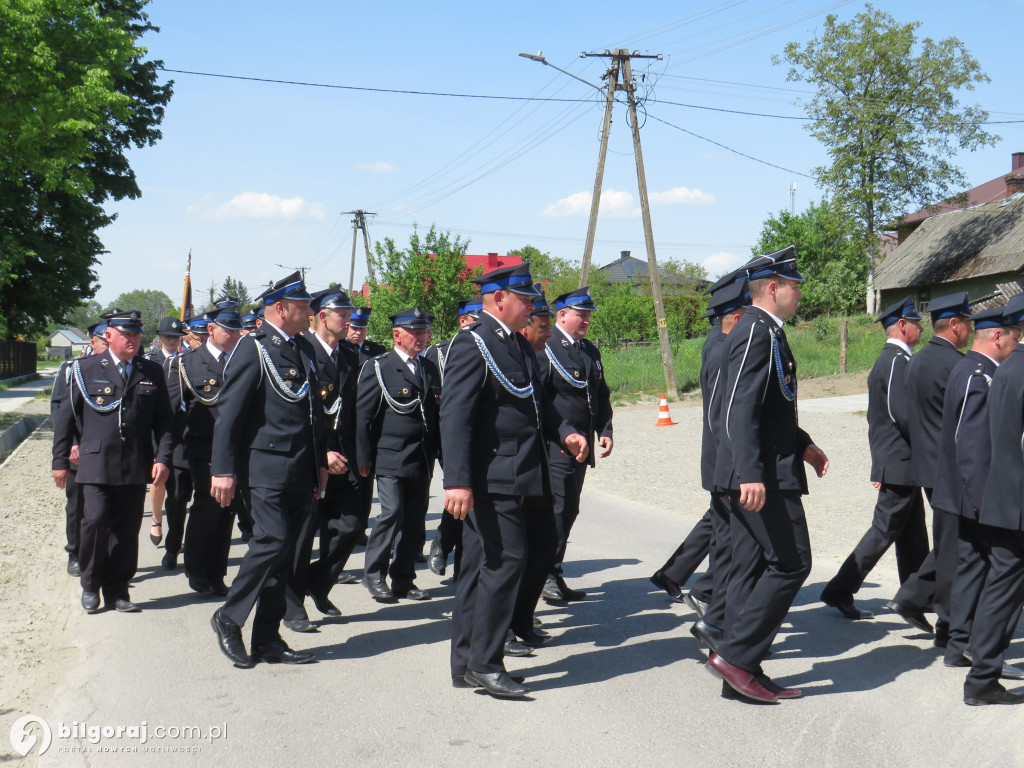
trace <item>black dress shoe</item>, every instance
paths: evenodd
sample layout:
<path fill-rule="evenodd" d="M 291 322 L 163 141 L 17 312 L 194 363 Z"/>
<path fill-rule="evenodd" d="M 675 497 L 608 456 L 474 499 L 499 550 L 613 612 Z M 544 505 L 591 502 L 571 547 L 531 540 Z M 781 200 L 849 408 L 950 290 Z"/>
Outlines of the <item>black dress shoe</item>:
<path fill-rule="evenodd" d="M 123 598 L 117 598 L 114 603 L 115 611 L 123 613 L 131 613 L 140 612 L 141 608 L 137 604 L 133 603 L 130 599 L 122 597 Z"/>
<path fill-rule="evenodd" d="M 253 646 L 252 655 L 255 662 L 261 661 L 269 663 L 300 664 L 310 663 L 316 660 L 315 654 L 308 651 L 297 651 L 290 648 L 283 641 L 280 640 Z"/>
<path fill-rule="evenodd" d="M 336 582 L 338 585 L 345 584 L 355 583 L 359 581 L 359 577 L 349 572 L 343 572 L 338 575 Z"/>
<path fill-rule="evenodd" d="M 684 599 L 686 604 L 697 614 L 699 619 L 703 619 L 709 608 L 709 603 L 699 599 L 692 592 L 688 592 Z"/>
<path fill-rule="evenodd" d="M 67 571 L 68 575 L 76 576 L 80 576 L 80 565 L 77 556 L 73 554 L 69 554 L 68 558 Z"/>
<path fill-rule="evenodd" d="M 314 633 L 319 631 L 317 626 L 307 619 L 296 619 L 292 620 L 283 620 L 282 623 L 286 628 L 294 632 L 301 633 Z"/>
<path fill-rule="evenodd" d="M 336 617 L 342 615 L 341 611 L 331 602 L 326 594 L 321 594 L 310 591 L 308 594 L 312 599 L 317 610 L 324 615 Z"/>
<path fill-rule="evenodd" d="M 515 634 L 524 645 L 534 647 L 539 647 L 544 645 L 549 638 L 549 636 L 532 628 L 523 632 L 516 632 Z"/>
<path fill-rule="evenodd" d="M 857 608 L 852 597 L 845 595 L 837 595 L 826 592 L 822 592 L 821 597 L 822 602 L 838 611 L 845 617 L 852 620 L 868 619 L 874 617 L 873 613 Z"/>
<path fill-rule="evenodd" d="M 211 592 L 212 590 L 213 595 L 222 597 L 228 595 L 229 589 L 223 580 L 211 580 L 209 581 Z"/>
<path fill-rule="evenodd" d="M 720 629 L 714 628 L 706 623 L 702 618 L 691 626 L 690 633 L 713 652 L 716 652 L 719 644 L 724 639 L 724 631 Z"/>
<path fill-rule="evenodd" d="M 438 539 L 435 538 L 431 545 L 428 561 L 428 567 L 435 575 L 444 576 L 446 571 L 447 558 Z"/>
<path fill-rule="evenodd" d="M 249 668 L 253 667 L 253 661 L 247 653 L 242 639 L 240 627 L 232 621 L 221 614 L 220 609 L 211 616 L 211 625 L 218 637 L 220 649 L 238 668 Z"/>
<path fill-rule="evenodd" d="M 504 645 L 504 656 L 523 657 L 533 655 L 533 648 L 522 643 L 516 640 L 507 640 Z"/>
<path fill-rule="evenodd" d="M 666 576 L 663 571 L 659 569 L 649 579 L 655 586 L 664 591 L 676 602 L 683 602 L 683 597 L 680 586 L 675 582 Z"/>
<path fill-rule="evenodd" d="M 913 626 L 925 632 L 931 633 L 935 630 L 921 611 L 903 605 L 894 600 L 892 600 L 885 604 L 887 609 L 895 613 Z"/>
<path fill-rule="evenodd" d="M 391 592 L 396 599 L 405 599 L 415 601 L 422 601 L 431 599 L 429 593 L 416 587 L 415 584 L 407 587 L 394 587 Z"/>
<path fill-rule="evenodd" d="M 392 591 L 383 580 L 364 579 L 363 582 L 372 597 L 377 601 L 383 603 L 396 603 L 397 599 Z"/>
<path fill-rule="evenodd" d="M 500 698 L 514 698 L 524 696 L 530 693 L 530 689 L 512 679 L 507 672 L 503 671 L 495 673 L 484 673 L 467 670 L 464 680 L 474 687 L 485 689 L 488 694 Z"/>
<path fill-rule="evenodd" d="M 98 613 L 100 609 L 100 595 L 96 592 L 83 591 L 81 600 L 82 606 L 88 614 Z"/>
<path fill-rule="evenodd" d="M 1024 691 L 1019 689 L 1014 691 L 1009 691 L 1000 686 L 972 697 L 965 696 L 964 701 L 966 705 L 975 706 L 994 704 L 1019 704 L 1024 703 Z"/>
<path fill-rule="evenodd" d="M 569 587 L 561 576 L 556 578 L 556 582 L 564 600 L 569 601 L 583 601 L 586 597 L 586 593 L 580 590 L 576 590 Z"/>
<path fill-rule="evenodd" d="M 971 667 L 973 663 L 973 658 L 969 652 L 961 653 L 958 658 L 945 658 L 943 662 L 944 666 L 949 667 Z M 1004 679 L 1024 679 L 1024 669 L 1008 664 L 1004 662 L 1001 670 L 1000 677 Z"/>
<path fill-rule="evenodd" d="M 164 554 L 162 561 L 162 565 L 165 570 L 174 571 L 177 567 L 177 554 L 169 551 Z"/>
<path fill-rule="evenodd" d="M 564 601 L 561 591 L 553 578 L 548 578 L 542 591 L 542 597 L 546 600 L 560 602 Z"/>
<path fill-rule="evenodd" d="M 187 580 L 190 588 L 201 595 L 209 596 L 213 595 L 212 587 L 205 577 L 192 575 L 189 575 Z"/>

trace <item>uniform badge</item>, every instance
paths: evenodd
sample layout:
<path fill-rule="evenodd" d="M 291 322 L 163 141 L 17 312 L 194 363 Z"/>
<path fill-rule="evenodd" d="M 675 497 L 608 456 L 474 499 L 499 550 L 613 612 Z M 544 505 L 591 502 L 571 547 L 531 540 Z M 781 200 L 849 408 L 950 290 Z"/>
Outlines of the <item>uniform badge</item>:
<path fill-rule="evenodd" d="M 289 381 L 285 381 L 284 383 L 286 387 L 290 390 L 292 389 L 293 383 L 294 382 Z"/>
<path fill-rule="evenodd" d="M 401 395 L 405 396 L 409 394 L 409 389 L 404 387 L 401 390 Z"/>
<path fill-rule="evenodd" d="M 208 383 L 211 385 L 211 386 L 216 384 L 216 380 L 211 378 Z"/>
<path fill-rule="evenodd" d="M 99 405 L 103 405 L 104 401 L 105 400 L 101 397 L 97 397 L 96 399 L 96 403 Z"/>
<path fill-rule="evenodd" d="M 328 393 L 328 389 L 321 389 L 321 397 L 322 399 L 326 399 Z"/>
<path fill-rule="evenodd" d="M 106 357 L 101 360 L 100 366 L 105 368 L 109 365 L 109 361 Z"/>
<path fill-rule="evenodd" d="M 328 391 L 333 391 L 334 387 L 332 382 L 331 384 L 328 385 Z"/>
<path fill-rule="evenodd" d="M 580 376 L 580 372 L 578 370 L 574 370 L 573 372 L 573 376 L 577 378 Z"/>
<path fill-rule="evenodd" d="M 274 335 L 271 340 L 274 345 L 279 347 L 282 343 L 281 339 L 278 335 Z"/>
<path fill-rule="evenodd" d="M 564 338 L 561 342 L 562 346 L 567 349 L 571 346 L 569 342 L 566 340 Z"/>
<path fill-rule="evenodd" d="M 109 387 L 105 387 L 104 390 L 104 394 L 108 394 L 108 395 L 112 393 L 112 389 Z"/>
<path fill-rule="evenodd" d="M 206 392 L 210 392 L 211 391 L 211 387 L 210 385 L 206 385 L 204 388 L 205 393 Z"/>
<path fill-rule="evenodd" d="M 297 373 L 295 369 L 290 369 L 289 372 L 289 376 L 294 377 L 298 376 L 297 375 Z"/>
<path fill-rule="evenodd" d="M 505 337 L 503 329 L 499 328 L 494 330 L 496 334 L 500 339 L 504 339 Z"/>

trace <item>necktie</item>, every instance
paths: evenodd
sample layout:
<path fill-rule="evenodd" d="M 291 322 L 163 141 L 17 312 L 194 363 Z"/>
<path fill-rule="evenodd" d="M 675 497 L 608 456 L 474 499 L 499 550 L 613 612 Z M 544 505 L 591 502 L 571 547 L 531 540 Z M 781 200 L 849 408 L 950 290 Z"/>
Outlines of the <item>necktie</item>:
<path fill-rule="evenodd" d="M 121 375 L 123 382 L 127 382 L 130 372 L 130 364 L 121 362 L 118 365 L 118 370 Z"/>

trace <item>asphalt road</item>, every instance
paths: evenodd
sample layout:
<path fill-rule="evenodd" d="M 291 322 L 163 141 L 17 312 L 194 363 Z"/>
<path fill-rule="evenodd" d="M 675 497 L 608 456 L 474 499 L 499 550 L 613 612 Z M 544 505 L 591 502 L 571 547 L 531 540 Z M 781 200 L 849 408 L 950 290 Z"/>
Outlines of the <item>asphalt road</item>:
<path fill-rule="evenodd" d="M 53 632 L 69 634 L 72 658 L 39 714 L 52 727 L 54 742 L 37 763 L 44 766 L 304 765 L 543 766 L 1014 766 L 1024 764 L 1020 725 L 1024 709 L 1008 707 L 967 708 L 962 702 L 963 670 L 946 669 L 931 640 L 882 609 L 898 585 L 891 553 L 882 561 L 857 599 L 880 617 L 853 623 L 817 602 L 818 593 L 869 521 L 872 494 L 863 474 L 866 441 L 863 415 L 803 412 L 805 425 L 831 455 L 834 471 L 814 486 L 807 501 L 816 565 L 779 636 L 765 670 L 780 683 L 804 688 L 805 698 L 776 705 L 747 704 L 720 698 L 720 682 L 705 670 L 705 654 L 688 631 L 694 615 L 653 587 L 647 579 L 704 512 L 692 482 L 681 473 L 657 479 L 658 503 L 639 492 L 631 440 L 668 462 L 688 461 L 700 412 L 676 408 L 677 427 L 654 433 L 651 413 L 626 409 L 616 415 L 620 461 L 599 467 L 584 493 L 583 512 L 573 532 L 566 570 L 570 585 L 588 591 L 587 601 L 538 609 L 552 642 L 531 658 L 506 660 L 511 672 L 524 674 L 534 693 L 525 701 L 502 701 L 450 685 L 447 653 L 454 586 L 424 570 L 417 583 L 434 595 L 429 602 L 378 606 L 360 584 L 336 586 L 331 596 L 345 616 L 322 620 L 319 634 L 285 634 L 292 647 L 314 650 L 319 663 L 295 667 L 261 664 L 250 670 L 237 670 L 221 655 L 208 620 L 217 604 L 193 598 L 180 571 L 168 574 L 159 566 L 162 552 L 142 537 L 140 571 L 132 592 L 143 613 L 83 615 L 73 579 L 44 598 L 59 603 Z M 142 725 L 149 735 L 145 744 L 127 734 L 90 742 L 90 728 Z M 216 738 L 157 738 L 158 728 L 218 729 Z M 1020 637 L 1011 645 L 1010 660 L 1024 656 Z M 434 498 L 427 529 L 436 526 L 439 501 Z M 231 561 L 237 565 L 243 549 L 236 539 Z M 360 552 L 350 565 L 362 568 Z"/>

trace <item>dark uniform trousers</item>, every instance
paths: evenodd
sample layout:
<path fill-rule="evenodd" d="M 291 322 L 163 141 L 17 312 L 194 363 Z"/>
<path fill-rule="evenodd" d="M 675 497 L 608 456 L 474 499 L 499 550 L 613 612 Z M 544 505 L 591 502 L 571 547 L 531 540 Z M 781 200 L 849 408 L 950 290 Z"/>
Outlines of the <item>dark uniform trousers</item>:
<path fill-rule="evenodd" d="M 390 571 L 393 586 L 408 587 L 413 583 L 415 576 L 415 556 L 420 549 L 425 536 L 425 521 L 429 499 L 429 474 L 401 477 L 377 475 L 376 480 L 381 511 L 371 531 L 365 554 L 364 578 L 374 580 L 384 580 Z"/>
<path fill-rule="evenodd" d="M 464 674 L 467 669 L 485 673 L 503 672 L 503 649 L 510 618 L 515 608 L 527 549 L 526 515 L 523 496 L 474 494 L 475 509 L 467 516 L 463 536 L 463 568 L 452 621 L 451 671 L 453 675 Z M 476 599 L 486 594 L 487 599 Z"/>
<path fill-rule="evenodd" d="M 909 577 L 917 571 L 927 556 L 927 534 L 925 526 L 924 504 L 920 488 L 916 486 L 896 485 L 883 483 L 879 491 L 871 527 L 865 534 L 828 585 L 827 591 L 850 595 L 857 593 L 866 577 L 889 548 L 890 544 L 895 541 L 900 582 L 905 583 Z"/>
<path fill-rule="evenodd" d="M 707 624 L 720 629 L 725 629 L 728 623 L 727 602 L 732 560 L 731 503 L 728 494 L 715 493 L 711 494 L 711 521 L 713 528 L 710 548 L 708 569 L 695 581 L 691 589 L 691 594 L 709 604 L 703 619 Z"/>
<path fill-rule="evenodd" d="M 948 631 L 951 593 L 958 560 L 959 538 L 959 516 L 938 510 L 933 508 L 932 528 L 933 548 L 925 558 L 919 569 L 906 579 L 896 594 L 894 600 L 902 605 L 923 611 L 935 610 L 936 616 L 936 637 L 944 636 Z M 931 502 L 932 488 L 924 488 L 927 496 Z"/>
<path fill-rule="evenodd" d="M 138 545 L 146 493 L 146 484 L 119 485 L 82 483 L 81 487 L 84 505 L 79 544 L 82 589 L 87 592 L 102 592 L 105 602 L 128 597 L 129 583 L 136 573 L 138 560 Z"/>
<path fill-rule="evenodd" d="M 210 495 L 211 481 L 209 462 L 191 460 L 189 474 L 195 485 L 195 495 L 190 512 L 185 537 L 184 565 L 187 574 L 205 578 L 212 583 L 222 583 L 226 575 L 233 527 L 235 515 L 242 506 L 242 494 L 237 492 L 230 506 L 222 508 Z"/>
<path fill-rule="evenodd" d="M 366 528 L 368 521 L 368 513 L 361 501 L 361 485 L 358 481 L 362 479 L 354 469 L 343 475 L 331 476 L 328 481 L 327 493 L 324 499 L 318 502 L 319 532 L 319 557 L 309 566 L 309 588 L 325 595 L 336 581 Z"/>
<path fill-rule="evenodd" d="M 222 614 L 239 626 L 243 625 L 252 610 L 256 607 L 252 628 L 252 644 L 259 645 L 280 639 L 279 626 L 286 609 L 286 592 L 291 557 L 294 551 L 299 531 L 310 513 L 310 491 L 294 492 L 271 488 L 251 487 L 250 492 L 252 501 L 253 537 L 249 542 L 247 552 L 232 583 L 230 592 L 221 610 Z"/>
<path fill-rule="evenodd" d="M 534 614 L 546 581 L 556 560 L 559 541 L 552 502 L 550 496 L 526 496 L 523 503 L 527 551 L 524 569 L 512 616 L 511 629 L 521 636 L 533 630 Z"/>
<path fill-rule="evenodd" d="M 562 575 L 562 565 L 567 548 L 568 538 L 580 510 L 580 497 L 588 465 L 583 463 L 576 462 L 573 456 L 564 452 L 558 445 L 549 444 L 549 470 L 555 523 L 558 542 L 552 574 Z"/>
<path fill-rule="evenodd" d="M 66 524 L 66 543 L 65 550 L 69 555 L 73 555 L 77 558 L 79 553 L 80 531 L 82 520 L 83 502 L 81 486 L 77 483 L 77 466 L 72 464 L 70 467 L 65 488 L 66 502 L 65 508 Z"/>
<path fill-rule="evenodd" d="M 188 467 L 176 465 L 169 467 L 169 474 L 166 484 L 166 492 L 164 513 L 167 521 L 167 527 L 165 539 L 165 551 L 176 555 L 180 552 L 184 538 L 186 521 L 186 511 L 193 494 L 193 480 Z"/>
<path fill-rule="evenodd" d="M 732 523 L 731 528 L 732 558 L 727 600 L 730 615 L 724 641 L 719 645 L 718 653 L 732 664 L 751 673 L 759 670 L 761 660 L 765 657 L 792 603 L 811 570 L 811 546 L 800 491 L 769 490 L 761 512 L 750 512 L 740 505 L 737 490 L 730 493 Z"/>
<path fill-rule="evenodd" d="M 684 585 L 710 553 L 714 526 L 712 510 L 710 506 L 701 518 L 679 546 L 660 569 L 667 577 L 677 584 Z M 709 573 L 713 570 L 709 567 L 708 571 L 696 580 L 690 591 L 698 599 L 709 603 L 712 591 L 712 578 Z"/>

